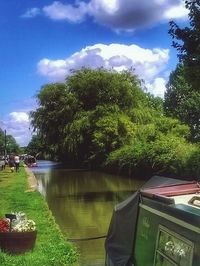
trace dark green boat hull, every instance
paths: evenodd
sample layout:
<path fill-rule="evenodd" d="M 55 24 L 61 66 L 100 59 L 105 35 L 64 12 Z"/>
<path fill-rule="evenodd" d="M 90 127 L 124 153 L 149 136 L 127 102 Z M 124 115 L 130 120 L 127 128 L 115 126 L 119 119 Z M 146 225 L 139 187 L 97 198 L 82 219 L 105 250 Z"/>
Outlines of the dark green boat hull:
<path fill-rule="evenodd" d="M 143 203 L 140 204 L 138 216 L 136 239 L 134 245 L 133 257 L 132 259 L 134 266 L 163 266 L 167 265 L 200 266 L 200 221 L 199 210 L 195 209 L 193 213 L 185 210 L 184 207 L 176 208 L 148 199 L 143 199 Z M 165 248 L 159 247 L 159 235 L 162 233 L 167 242 L 175 242 L 175 246 L 179 245 L 181 251 L 187 250 L 187 254 L 179 258 L 177 254 L 166 252 Z"/>

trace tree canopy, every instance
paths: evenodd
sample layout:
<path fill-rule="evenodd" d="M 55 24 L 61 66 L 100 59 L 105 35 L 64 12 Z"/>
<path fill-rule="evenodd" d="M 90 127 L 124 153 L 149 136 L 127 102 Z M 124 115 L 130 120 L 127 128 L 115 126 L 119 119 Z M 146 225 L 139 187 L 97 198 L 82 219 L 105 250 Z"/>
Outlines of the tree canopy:
<path fill-rule="evenodd" d="M 171 27 L 169 32 L 173 39 L 173 46 L 177 49 L 180 62 L 175 70 L 171 74 L 167 86 L 167 90 L 165 96 L 164 108 L 167 115 L 178 118 L 183 122 L 189 125 L 191 132 L 190 139 L 195 142 L 200 142 L 200 114 L 199 110 L 200 106 L 200 47 L 200 0 L 193 0 L 191 1 L 185 1 L 186 7 L 189 11 L 189 26 L 182 29 L 174 22 L 170 23 Z"/>
<path fill-rule="evenodd" d="M 173 46 L 177 49 L 180 60 L 184 65 L 186 70 L 186 76 L 188 81 L 191 85 L 193 89 L 199 91 L 200 77 L 200 0 L 186 0 L 185 3 L 186 8 L 189 10 L 189 25 L 184 28 L 180 28 L 174 21 L 170 22 L 171 27 L 169 31 L 173 39 Z"/>
<path fill-rule="evenodd" d="M 4 155 L 5 154 L 5 150 L 6 148 L 6 153 L 9 154 L 14 153 L 18 153 L 20 148 L 19 147 L 19 146 L 16 141 L 12 135 L 6 135 L 6 134 L 0 127 L 0 155 Z"/>
<path fill-rule="evenodd" d="M 29 146 L 34 143 L 39 144 L 37 148 L 45 149 L 55 158 L 63 161 L 67 163 L 69 167 L 78 166 L 89 166 L 95 168 L 105 167 L 108 169 L 116 169 L 131 173 L 142 173 L 145 175 L 149 175 L 154 172 L 170 172 L 178 174 L 185 174 L 180 171 L 187 168 L 186 163 L 192 154 L 196 151 L 192 144 L 187 143 L 187 139 L 189 135 L 189 129 L 187 125 L 182 124 L 176 119 L 165 117 L 163 113 L 163 102 L 162 100 L 144 92 L 141 87 L 140 80 L 130 72 L 119 73 L 102 69 L 91 70 L 85 68 L 75 72 L 62 83 L 49 84 L 42 87 L 37 96 L 39 106 L 37 110 L 31 113 L 32 124 L 38 135 L 34 138 Z M 187 154 L 181 155 L 181 149 L 188 150 Z M 172 167 L 173 156 L 175 156 L 175 161 Z"/>
<path fill-rule="evenodd" d="M 53 153 L 62 159 L 69 160 L 76 160 L 81 161 L 104 156 L 109 151 L 119 146 L 123 139 L 127 137 L 124 132 L 124 127 L 128 127 L 129 119 L 127 115 L 133 107 L 138 108 L 142 101 L 147 102 L 146 97 L 139 87 L 139 80 L 128 72 L 120 74 L 107 71 L 103 69 L 95 70 L 83 69 L 76 72 L 66 80 L 65 84 L 58 83 L 54 84 L 50 84 L 43 87 L 37 96 L 39 105 L 40 106 L 36 111 L 31 113 L 32 119 L 32 124 L 43 138 Z"/>
<path fill-rule="evenodd" d="M 200 139 L 200 111 L 199 113 L 200 107 L 200 92 L 193 90 L 191 85 L 187 82 L 185 74 L 185 68 L 183 64 L 179 64 L 175 70 L 170 75 L 169 81 L 167 84 L 167 89 L 165 95 L 164 108 L 167 115 L 177 118 L 184 123 L 189 125 L 191 134 L 190 135 L 190 139 L 195 142 L 198 142 Z"/>

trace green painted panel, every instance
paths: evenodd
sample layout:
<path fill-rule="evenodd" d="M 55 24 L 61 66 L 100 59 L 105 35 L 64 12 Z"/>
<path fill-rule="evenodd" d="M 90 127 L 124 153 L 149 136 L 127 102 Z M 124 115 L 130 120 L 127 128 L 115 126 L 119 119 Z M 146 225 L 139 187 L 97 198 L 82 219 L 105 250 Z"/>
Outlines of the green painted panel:
<path fill-rule="evenodd" d="M 154 215 L 143 209 L 140 209 L 139 214 L 138 226 L 137 230 L 136 241 L 135 240 L 134 262 L 136 266 L 147 266 L 153 265 L 154 258 L 154 254 L 157 234 L 158 224 L 155 219 Z"/>
<path fill-rule="evenodd" d="M 174 235 L 178 234 L 180 239 L 184 239 L 185 242 L 189 241 L 191 244 L 190 246 L 194 244 L 191 260 L 192 266 L 200 266 L 200 256 L 199 252 L 200 244 L 200 234 L 192 231 L 188 228 L 182 226 L 174 222 L 167 219 L 147 210 L 140 207 L 139 212 L 137 230 L 136 238 L 135 240 L 133 254 L 133 260 L 134 266 L 154 266 L 154 259 L 156 250 L 156 246 L 159 229 L 161 227 L 167 228 L 170 232 L 174 232 Z M 163 257 L 162 260 L 164 264 L 156 264 L 156 266 L 181 265 L 171 259 L 170 261 Z M 159 262 L 159 257 L 161 252 L 158 251 L 156 254 Z M 185 265 L 182 260 L 182 265 L 186 266 Z M 189 266 L 190 264 L 185 263 Z"/>

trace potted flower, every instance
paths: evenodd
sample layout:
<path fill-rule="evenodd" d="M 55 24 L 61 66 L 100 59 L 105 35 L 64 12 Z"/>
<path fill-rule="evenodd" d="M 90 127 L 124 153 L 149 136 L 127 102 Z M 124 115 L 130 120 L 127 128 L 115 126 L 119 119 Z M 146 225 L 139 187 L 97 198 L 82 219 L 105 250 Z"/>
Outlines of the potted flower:
<path fill-rule="evenodd" d="M 20 212 L 16 213 L 7 214 L 5 215 L 9 218 L 4 218 L 0 219 L 0 247 L 2 251 L 12 254 L 21 254 L 34 248 L 37 233 L 36 228 L 35 222 L 32 220 L 28 219 L 25 213 Z"/>

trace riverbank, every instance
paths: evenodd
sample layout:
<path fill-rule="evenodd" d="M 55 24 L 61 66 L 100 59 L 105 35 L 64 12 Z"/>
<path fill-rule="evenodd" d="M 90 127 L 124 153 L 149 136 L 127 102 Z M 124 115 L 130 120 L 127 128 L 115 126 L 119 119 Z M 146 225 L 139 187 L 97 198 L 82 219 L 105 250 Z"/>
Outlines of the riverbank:
<path fill-rule="evenodd" d="M 37 190 L 35 192 L 35 183 L 32 183 L 34 187 L 30 187 L 31 183 L 28 185 L 28 175 L 24 167 L 20 167 L 20 171 L 17 173 L 11 173 L 8 167 L 6 169 L 0 172 L 0 217 L 4 217 L 5 213 L 22 211 L 26 213 L 28 217 L 36 222 L 37 232 L 37 238 L 35 247 L 32 252 L 28 252 L 22 255 L 12 256 L 2 252 L 0 252 L 0 265 L 5 266 L 17 265 L 26 266 L 65 266 L 78 266 L 78 255 L 74 247 L 68 242 L 66 242 L 49 209 L 47 204 Z"/>

